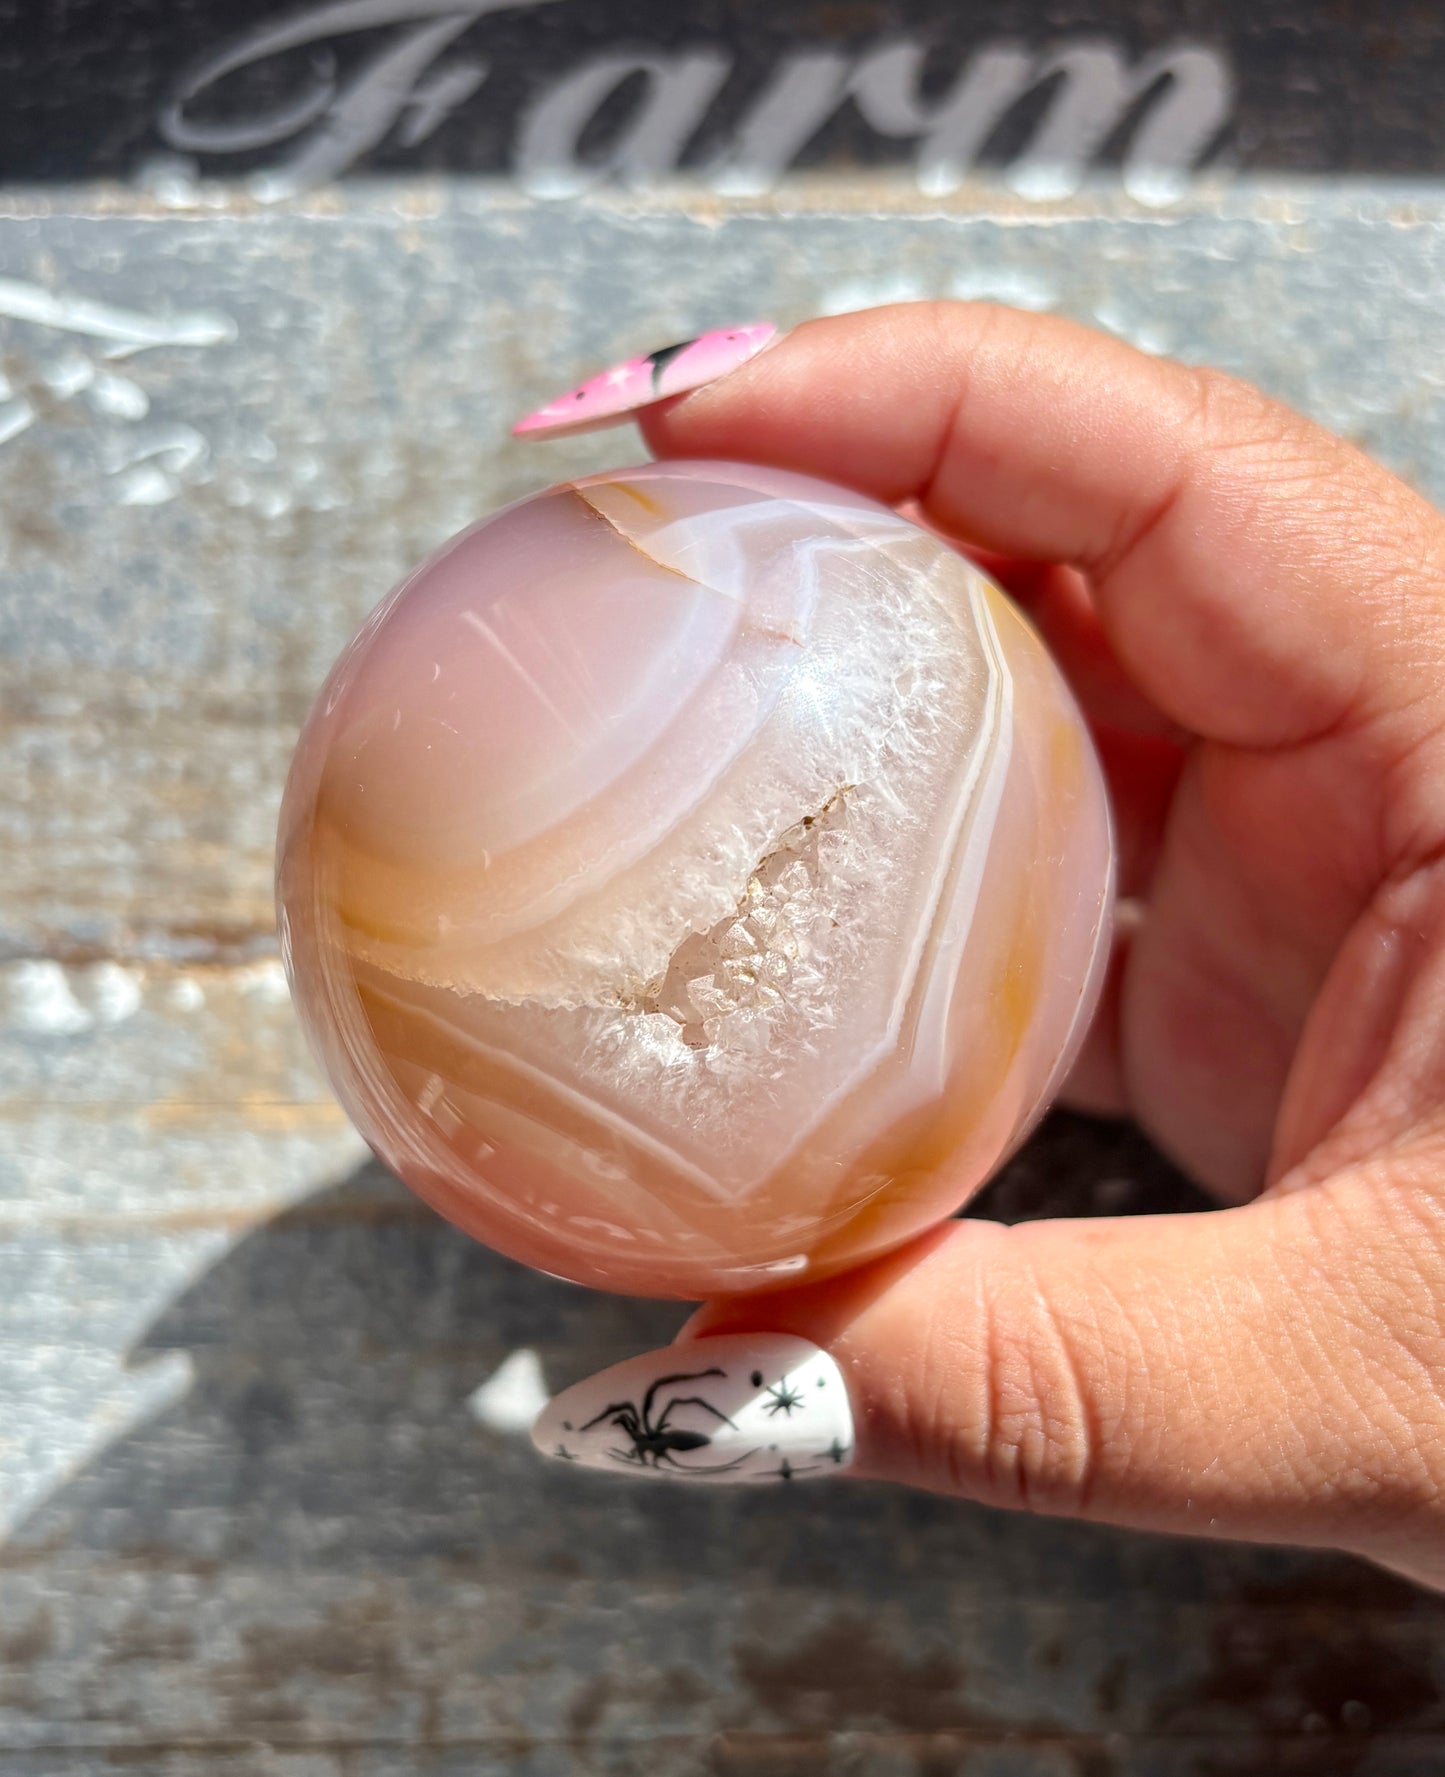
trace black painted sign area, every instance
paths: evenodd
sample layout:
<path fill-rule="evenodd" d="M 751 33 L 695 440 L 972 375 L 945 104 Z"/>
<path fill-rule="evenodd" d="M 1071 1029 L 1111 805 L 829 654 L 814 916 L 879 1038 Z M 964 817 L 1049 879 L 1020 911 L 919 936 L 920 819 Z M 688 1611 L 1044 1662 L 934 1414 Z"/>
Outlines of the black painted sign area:
<path fill-rule="evenodd" d="M 533 188 L 564 195 L 606 178 L 644 185 L 682 172 L 732 191 L 764 190 L 792 170 L 889 165 L 939 195 L 978 175 L 1002 177 L 1026 195 L 1055 196 L 1100 170 L 1113 171 L 1144 196 L 1167 196 L 1202 167 L 1405 175 L 1445 170 L 1445 10 L 1432 1 L 1375 8 L 1310 0 L 1291 5 L 995 0 L 988 7 L 945 0 L 772 0 L 766 5 L 689 0 L 174 0 L 0 0 L 0 179 L 133 178 L 168 158 L 207 176 L 244 176 L 275 194 L 349 174 L 452 171 L 511 176 Z"/>

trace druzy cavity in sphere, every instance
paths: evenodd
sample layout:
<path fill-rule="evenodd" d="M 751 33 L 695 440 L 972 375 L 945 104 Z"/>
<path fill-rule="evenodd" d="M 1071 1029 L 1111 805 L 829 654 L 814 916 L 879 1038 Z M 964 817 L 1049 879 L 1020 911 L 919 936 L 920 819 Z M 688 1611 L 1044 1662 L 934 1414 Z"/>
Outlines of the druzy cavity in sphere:
<path fill-rule="evenodd" d="M 336 665 L 303 732 L 282 807 L 278 895 L 287 964 L 303 1021 L 345 1107 L 381 1157 L 443 1213 L 488 1244 L 540 1268 L 604 1288 L 690 1298 L 794 1283 L 860 1263 L 954 1212 L 1017 1142 L 1068 1068 L 1092 1008 L 1108 940 L 1111 852 L 1106 796 L 1085 728 L 1047 652 L 1012 605 L 957 553 L 886 508 L 811 478 L 736 463 L 661 463 L 565 484 L 514 505 L 451 541 L 382 604 Z"/>

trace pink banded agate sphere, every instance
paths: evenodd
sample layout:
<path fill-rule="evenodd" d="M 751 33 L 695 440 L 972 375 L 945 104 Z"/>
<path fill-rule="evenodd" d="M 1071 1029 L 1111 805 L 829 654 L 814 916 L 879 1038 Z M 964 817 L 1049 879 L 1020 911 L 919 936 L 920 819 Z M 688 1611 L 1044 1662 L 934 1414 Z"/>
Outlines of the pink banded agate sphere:
<path fill-rule="evenodd" d="M 790 1285 L 859 1264 L 951 1215 L 1024 1136 L 1072 1060 L 1095 1000 L 1107 946 L 1112 872 L 1107 798 L 1085 726 L 1043 645 L 1013 606 L 953 549 L 883 506 L 812 478 L 735 463 L 672 461 L 564 484 L 511 506 L 446 545 L 379 607 L 334 668 L 302 735 L 283 803 L 278 884 L 284 951 L 302 1021 L 346 1109 L 380 1156 L 443 1214 L 490 1245 L 545 1271 L 623 1292 L 692 1298 Z"/>

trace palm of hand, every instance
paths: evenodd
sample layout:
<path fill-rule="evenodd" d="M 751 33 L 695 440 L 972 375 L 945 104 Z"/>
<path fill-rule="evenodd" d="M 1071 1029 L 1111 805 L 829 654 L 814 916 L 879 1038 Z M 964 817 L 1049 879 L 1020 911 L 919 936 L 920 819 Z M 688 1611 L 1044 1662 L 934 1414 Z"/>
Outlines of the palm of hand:
<path fill-rule="evenodd" d="M 1430 749 L 1409 743 L 1407 712 L 1387 712 L 1369 723 L 1341 721 L 1279 745 L 1243 746 L 1187 734 L 1135 689 L 1109 646 L 1078 575 L 1003 568 L 1001 575 L 1031 609 L 1067 668 L 1100 740 L 1120 837 L 1122 910 L 1119 952 L 1106 1006 L 1072 1086 L 1072 1098 L 1087 1108 L 1130 1111 L 1189 1172 L 1227 1201 L 1243 1201 L 1263 1188 L 1319 1180 L 1411 1130 L 1424 1139 L 1440 1101 L 1441 1078 L 1422 1066 L 1420 1021 L 1433 1018 L 1424 990 L 1445 905 L 1445 884 L 1430 867 L 1445 840 L 1445 801 L 1425 772 Z"/>

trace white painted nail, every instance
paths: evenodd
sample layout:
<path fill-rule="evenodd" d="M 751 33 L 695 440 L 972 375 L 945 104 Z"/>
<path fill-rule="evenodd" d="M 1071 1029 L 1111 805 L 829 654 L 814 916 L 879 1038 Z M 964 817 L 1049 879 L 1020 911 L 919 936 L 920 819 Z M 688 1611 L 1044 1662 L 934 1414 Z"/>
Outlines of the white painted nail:
<path fill-rule="evenodd" d="M 554 1397 L 532 1426 L 533 1443 L 546 1456 L 618 1473 L 654 1476 L 691 1483 L 748 1484 L 800 1480 L 841 1473 L 854 1455 L 852 1411 L 841 1372 L 830 1354 L 792 1334 L 750 1333 L 702 1338 L 633 1358 L 578 1383 Z"/>

